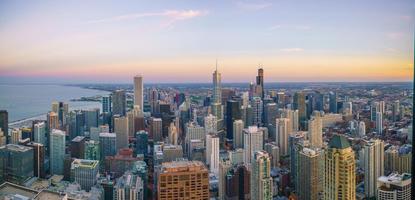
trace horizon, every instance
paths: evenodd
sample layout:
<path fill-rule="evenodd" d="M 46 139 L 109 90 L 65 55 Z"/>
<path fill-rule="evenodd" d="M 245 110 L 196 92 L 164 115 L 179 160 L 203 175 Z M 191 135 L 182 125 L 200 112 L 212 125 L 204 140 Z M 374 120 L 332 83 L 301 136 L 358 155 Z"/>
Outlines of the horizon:
<path fill-rule="evenodd" d="M 130 80 L 131 74 L 143 73 L 149 82 L 209 82 L 215 67 L 215 60 L 220 61 L 218 66 L 224 80 L 231 82 L 254 82 L 257 66 L 263 66 L 265 70 L 265 81 L 277 80 L 284 82 L 344 81 L 349 82 L 363 81 L 378 82 L 411 81 L 413 77 L 413 42 L 415 2 L 409 0 L 397 1 L 356 1 L 347 3 L 340 1 L 299 1 L 295 6 L 289 2 L 269 1 L 252 2 L 242 0 L 225 2 L 167 2 L 156 1 L 151 4 L 146 4 L 140 1 L 125 1 L 119 3 L 92 1 L 87 2 L 81 1 L 59 3 L 52 1 L 44 1 L 40 3 L 12 1 L 4 1 L 0 7 L 0 43 L 5 44 L 0 47 L 0 81 L 11 80 L 34 82 L 124 82 Z"/>

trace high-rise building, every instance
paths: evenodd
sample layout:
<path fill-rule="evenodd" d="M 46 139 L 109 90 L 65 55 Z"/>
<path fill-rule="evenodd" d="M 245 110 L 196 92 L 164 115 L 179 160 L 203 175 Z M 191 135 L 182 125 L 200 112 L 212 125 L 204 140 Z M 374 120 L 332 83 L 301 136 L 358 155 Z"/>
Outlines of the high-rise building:
<path fill-rule="evenodd" d="M 256 78 L 256 85 L 259 86 L 260 93 L 260 97 L 263 99 L 265 95 L 264 88 L 264 71 L 262 67 L 258 69 L 258 74 Z"/>
<path fill-rule="evenodd" d="M 33 153 L 33 148 L 25 146 L 13 144 L 9 144 L 0 147 L 0 182 L 8 181 L 17 184 L 22 184 L 29 179 L 33 177 L 34 173 L 33 168 L 33 161 L 34 163 L 33 157 L 34 151 Z"/>
<path fill-rule="evenodd" d="M 47 119 L 48 129 L 50 131 L 54 129 L 58 129 L 60 128 L 59 123 L 59 117 L 57 113 L 53 112 L 49 112 L 47 115 Z"/>
<path fill-rule="evenodd" d="M 50 170 L 51 174 L 62 175 L 64 174 L 64 168 L 65 148 L 65 132 L 60 130 L 54 129 L 53 129 L 50 136 L 50 151 L 49 149 L 50 157 L 49 155 L 50 161 Z"/>
<path fill-rule="evenodd" d="M 225 199 L 226 192 L 227 188 L 227 182 L 226 177 L 228 172 L 231 168 L 233 165 L 230 159 L 220 159 L 219 164 L 219 176 L 218 191 L 218 195 L 219 199 Z"/>
<path fill-rule="evenodd" d="M 46 141 L 47 137 L 46 132 L 46 126 L 45 122 L 39 122 L 35 124 L 34 125 L 34 131 L 33 129 L 34 135 L 34 142 L 44 144 L 42 145 L 46 145 Z"/>
<path fill-rule="evenodd" d="M 161 169 L 157 179 L 157 195 L 159 200 L 172 199 L 181 199 L 185 200 L 202 199 L 209 199 L 209 179 L 208 170 L 202 162 L 196 161 L 177 161 L 173 162 L 168 162 L 162 163 Z"/>
<path fill-rule="evenodd" d="M 91 140 L 85 141 L 84 154 L 83 158 L 87 160 L 101 160 L 100 144 L 99 141 Z"/>
<path fill-rule="evenodd" d="M 217 103 L 221 104 L 222 100 L 221 80 L 221 74 L 217 69 L 217 62 L 216 64 L 216 69 L 213 74 L 213 93 L 212 100 L 213 98 L 213 103 Z"/>
<path fill-rule="evenodd" d="M 143 77 L 140 75 L 138 75 L 134 77 L 134 105 L 139 106 L 139 107 L 142 111 L 144 109 L 143 104 Z"/>
<path fill-rule="evenodd" d="M 163 140 L 162 129 L 162 119 L 160 118 L 151 118 L 150 121 L 150 135 L 151 135 L 154 142 L 161 141 Z"/>
<path fill-rule="evenodd" d="M 393 102 L 392 107 L 392 121 L 394 122 L 398 121 L 399 117 L 400 109 L 400 102 L 401 101 L 397 100 Z"/>
<path fill-rule="evenodd" d="M 82 190 L 84 190 L 88 192 L 95 184 L 96 186 L 99 170 L 99 162 L 100 161 L 96 160 L 75 159 L 71 164 L 71 170 L 70 168 L 71 177 L 72 181 L 74 181 L 80 184 Z"/>
<path fill-rule="evenodd" d="M 102 112 L 107 113 L 111 113 L 112 111 L 112 99 L 110 95 L 106 96 L 103 96 L 102 99 Z"/>
<path fill-rule="evenodd" d="M 7 139 L 8 133 L 8 122 L 9 124 L 8 119 L 8 114 L 7 110 L 0 110 L 0 129 L 5 133 L 7 142 L 8 144 L 8 137 Z"/>
<path fill-rule="evenodd" d="M 238 164 L 229 169 L 228 173 L 225 176 L 225 195 L 224 199 L 242 199 L 247 200 L 251 199 L 250 192 L 250 173 L 248 169 L 244 165 L 240 164 Z"/>
<path fill-rule="evenodd" d="M 91 127 L 98 127 L 98 125 L 100 110 L 98 108 L 94 108 L 94 109 L 83 110 L 84 115 L 85 119 L 85 130 L 89 131 Z"/>
<path fill-rule="evenodd" d="M 117 90 L 113 92 L 111 98 L 112 96 L 112 113 L 115 115 L 125 116 L 126 114 L 126 95 L 124 90 Z"/>
<path fill-rule="evenodd" d="M 257 151 L 254 155 L 252 160 L 251 181 L 250 191 L 251 195 L 251 199 L 260 200 L 271 200 L 273 196 L 273 180 L 270 174 L 271 168 L 271 163 L 270 158 L 267 152 L 263 151 Z"/>
<path fill-rule="evenodd" d="M 77 136 L 71 141 L 70 145 L 71 157 L 74 158 L 83 158 L 84 154 L 84 150 L 86 138 L 83 136 Z"/>
<path fill-rule="evenodd" d="M 372 198 L 376 196 L 376 191 L 377 185 L 376 187 L 378 177 L 383 176 L 384 174 L 384 144 L 382 140 L 376 139 L 372 139 L 374 140 L 367 141 L 362 150 L 363 152 L 363 162 L 364 176 L 364 180 L 365 194 L 366 198 Z"/>
<path fill-rule="evenodd" d="M 411 179 L 412 175 L 408 173 L 399 174 L 397 173 L 393 173 L 387 176 L 382 176 L 377 179 L 377 199 L 380 200 L 410 200 L 414 198 L 411 198 Z"/>
<path fill-rule="evenodd" d="M 360 121 L 358 125 L 358 134 L 360 137 L 364 137 L 366 134 L 366 126 L 364 121 Z"/>
<path fill-rule="evenodd" d="M 298 110 L 299 126 L 301 130 L 305 130 L 307 121 L 306 108 L 305 94 L 302 92 L 297 92 L 294 94 L 293 101 L 293 110 Z"/>
<path fill-rule="evenodd" d="M 287 118 L 280 118 L 276 119 L 276 129 L 275 127 L 276 133 L 276 142 L 280 149 L 280 155 L 283 156 L 288 155 L 288 144 L 289 130 L 288 132 L 289 122 L 290 120 Z"/>
<path fill-rule="evenodd" d="M 40 143 L 31 142 L 25 145 L 26 146 L 33 148 L 33 164 L 34 176 L 40 178 L 46 178 L 45 156 L 45 147 L 44 145 Z"/>
<path fill-rule="evenodd" d="M 376 112 L 376 132 L 377 134 L 382 135 L 383 131 L 383 116 L 382 112 Z"/>
<path fill-rule="evenodd" d="M 263 150 L 263 132 L 260 130 L 255 126 L 251 126 L 243 130 L 244 138 L 244 163 L 248 166 L 251 164 L 254 156 L 255 152 Z"/>
<path fill-rule="evenodd" d="M 168 129 L 168 143 L 173 145 L 177 145 L 178 143 L 178 133 L 177 128 L 174 124 L 173 122 L 171 123 L 170 124 L 170 125 Z M 192 129 L 186 129 L 189 130 L 194 130 Z"/>
<path fill-rule="evenodd" d="M 22 138 L 22 130 L 20 129 L 15 128 L 11 130 L 10 137 L 10 143 L 13 144 L 19 144 L 19 142 Z"/>
<path fill-rule="evenodd" d="M 329 95 L 329 112 L 332 113 L 338 113 L 337 104 L 337 93 L 335 92 L 330 92 Z"/>
<path fill-rule="evenodd" d="M 7 137 L 4 131 L 0 128 L 0 146 L 3 146 L 7 144 Z"/>
<path fill-rule="evenodd" d="M 219 174 L 219 137 L 216 135 L 207 134 L 206 137 L 206 162 L 209 166 L 210 172 L 211 172 L 217 175 Z"/>
<path fill-rule="evenodd" d="M 240 106 L 239 102 L 234 100 L 229 100 L 227 101 L 226 110 L 226 131 L 227 129 L 226 136 L 226 141 L 229 146 L 232 147 L 233 141 L 233 123 L 236 119 L 237 120 L 241 119 Z"/>
<path fill-rule="evenodd" d="M 329 143 L 329 147 L 326 151 L 325 156 L 325 170 L 324 193 L 324 199 L 353 200 L 356 198 L 356 187 L 355 164 L 355 155 L 349 143 L 345 137 L 340 135 L 334 135 Z"/>
<path fill-rule="evenodd" d="M 204 118 L 204 122 L 205 134 L 213 133 L 217 133 L 218 129 L 217 124 L 217 120 L 215 116 L 211 114 L 210 114 Z"/>
<path fill-rule="evenodd" d="M 408 144 L 407 144 L 400 147 L 398 146 L 392 146 L 387 149 L 384 153 L 385 158 L 384 162 L 385 168 L 386 173 L 385 174 L 393 172 L 404 173 L 411 173 L 412 163 L 412 146 Z"/>
<path fill-rule="evenodd" d="M 117 151 L 116 144 L 116 134 L 114 133 L 100 133 L 99 136 L 100 142 L 99 140 L 100 146 L 100 156 L 102 160 L 105 159 L 106 156 L 113 156 L 115 155 Z"/>
<path fill-rule="evenodd" d="M 253 97 L 251 103 L 251 105 L 253 113 L 253 125 L 260 126 L 262 126 L 263 107 L 263 102 L 260 97 Z"/>
<path fill-rule="evenodd" d="M 117 145 L 116 144 L 117 150 L 124 148 L 128 148 L 129 147 L 128 128 L 128 118 L 126 117 L 115 117 L 114 120 L 114 132 L 116 133 L 116 137 Z"/>
<path fill-rule="evenodd" d="M 121 200 L 142 200 L 147 199 L 144 195 L 144 189 L 147 185 L 144 185 L 143 179 L 138 175 L 132 173 L 128 171 L 128 172 L 124 173 L 123 177 L 118 178 L 114 187 L 114 199 Z"/>
<path fill-rule="evenodd" d="M 147 156 L 148 154 L 148 132 L 142 130 L 136 133 L 136 146 L 135 150 L 136 154 L 144 154 L 142 155 Z"/>
<path fill-rule="evenodd" d="M 241 120 L 235 120 L 233 123 L 233 148 L 235 149 L 239 148 L 243 148 L 243 131 L 242 133 L 244 126 L 244 122 Z"/>
<path fill-rule="evenodd" d="M 280 156 L 280 151 L 278 145 L 274 142 L 269 142 L 264 145 L 264 150 L 269 154 L 271 161 L 271 167 L 274 168 L 278 167 L 279 166 Z"/>
<path fill-rule="evenodd" d="M 299 151 L 297 160 L 298 164 L 297 172 L 298 178 L 298 182 L 296 186 L 297 193 L 300 199 L 309 200 L 320 199 L 323 191 L 324 175 L 324 153 L 321 149 L 304 148 Z"/>
<path fill-rule="evenodd" d="M 323 130 L 322 124 L 322 120 L 320 116 L 313 116 L 308 122 L 308 134 L 310 142 L 311 147 L 322 148 L 323 146 L 323 135 L 322 128 Z"/>

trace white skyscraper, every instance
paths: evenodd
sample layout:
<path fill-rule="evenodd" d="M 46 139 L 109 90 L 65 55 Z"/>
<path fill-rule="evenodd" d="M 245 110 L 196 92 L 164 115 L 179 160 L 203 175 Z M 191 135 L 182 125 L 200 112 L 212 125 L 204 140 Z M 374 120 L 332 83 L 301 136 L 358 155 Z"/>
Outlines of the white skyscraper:
<path fill-rule="evenodd" d="M 323 144 L 322 129 L 322 121 L 321 117 L 317 116 L 315 116 L 311 118 L 308 123 L 308 131 L 310 143 L 311 147 L 322 148 Z"/>
<path fill-rule="evenodd" d="M 380 135 L 383 133 L 383 116 L 382 112 L 376 112 L 376 133 Z"/>
<path fill-rule="evenodd" d="M 134 77 L 134 105 L 135 105 L 139 106 L 142 111 L 143 109 L 143 77 L 140 75 L 138 75 Z"/>
<path fill-rule="evenodd" d="M 217 62 L 216 65 L 216 69 L 213 74 L 213 103 L 221 103 L 222 101 L 221 81 L 221 73 L 218 72 L 217 67 Z"/>
<path fill-rule="evenodd" d="M 54 129 L 53 129 L 50 135 L 50 170 L 51 174 L 62 175 L 63 175 L 64 171 L 64 167 L 65 147 L 65 132 L 60 130 Z"/>
<path fill-rule="evenodd" d="M 246 165 L 250 165 L 252 161 L 253 155 L 254 157 L 255 152 L 263 150 L 263 132 L 256 127 L 258 126 L 249 126 L 248 128 L 243 130 L 244 136 L 244 162 Z"/>
<path fill-rule="evenodd" d="M 207 134 L 206 137 L 206 162 L 209 166 L 210 172 L 215 173 L 213 174 L 219 175 L 219 137 L 218 137 L 215 135 Z"/>
<path fill-rule="evenodd" d="M 204 123 L 205 133 L 207 134 L 212 133 L 216 133 L 217 131 L 217 121 L 216 117 L 211 114 L 210 114 L 204 118 Z"/>
<path fill-rule="evenodd" d="M 168 143 L 173 145 L 177 145 L 178 143 L 178 133 L 177 128 L 174 124 L 173 122 L 171 123 L 170 124 L 170 125 L 168 129 Z"/>
<path fill-rule="evenodd" d="M 360 137 L 364 137 L 366 134 L 366 128 L 365 123 L 364 121 L 360 121 L 358 127 L 358 133 Z"/>
<path fill-rule="evenodd" d="M 288 131 L 289 121 L 291 121 L 287 118 L 280 118 L 276 119 L 276 142 L 280 149 L 280 155 L 283 156 L 287 155 L 289 154 L 288 147 L 289 129 Z"/>
<path fill-rule="evenodd" d="M 34 141 L 41 144 L 46 145 L 46 123 L 44 122 L 40 122 L 35 124 L 34 125 Z"/>
<path fill-rule="evenodd" d="M 235 149 L 238 148 L 243 148 L 243 136 L 242 132 L 244 127 L 244 122 L 241 120 L 235 120 L 233 123 L 233 138 L 234 142 L 233 144 Z"/>
<path fill-rule="evenodd" d="M 363 150 L 364 164 L 363 162 L 364 174 L 364 180 L 365 194 L 367 198 L 371 198 L 376 196 L 377 180 L 379 177 L 384 175 L 384 141 L 377 139 L 367 141 L 362 150 Z"/>

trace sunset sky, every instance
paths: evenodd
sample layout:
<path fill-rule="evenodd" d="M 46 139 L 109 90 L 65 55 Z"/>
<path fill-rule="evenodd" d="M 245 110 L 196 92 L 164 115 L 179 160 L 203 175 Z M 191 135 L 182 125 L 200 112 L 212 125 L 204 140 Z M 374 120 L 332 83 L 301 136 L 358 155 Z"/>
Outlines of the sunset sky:
<path fill-rule="evenodd" d="M 1 0 L 0 5 L 0 82 L 39 82 L 76 83 L 93 82 L 130 83 L 134 74 L 142 74 L 146 82 L 156 83 L 177 82 L 210 82 L 217 58 L 222 76 L 223 82 L 248 82 L 254 80 L 258 66 L 262 65 L 265 71 L 265 81 L 273 82 L 320 81 L 412 81 L 413 75 L 415 0 L 350 0 L 238 1 L 91 1 L 39 1 Z"/>

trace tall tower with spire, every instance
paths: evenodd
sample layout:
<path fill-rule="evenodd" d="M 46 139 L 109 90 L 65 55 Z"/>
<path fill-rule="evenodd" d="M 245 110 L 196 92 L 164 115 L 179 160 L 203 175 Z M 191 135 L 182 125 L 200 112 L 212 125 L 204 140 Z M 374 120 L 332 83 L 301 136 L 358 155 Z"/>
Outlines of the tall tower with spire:
<path fill-rule="evenodd" d="M 261 98 L 263 99 L 265 95 L 264 90 L 264 71 L 261 65 L 258 69 L 258 74 L 256 78 L 256 85 L 259 86 L 260 86 L 261 92 Z"/>
<path fill-rule="evenodd" d="M 221 103 L 222 99 L 221 88 L 221 75 L 218 71 L 217 66 L 218 68 L 217 59 L 216 62 L 216 68 L 213 74 L 213 102 L 216 103 Z"/>

